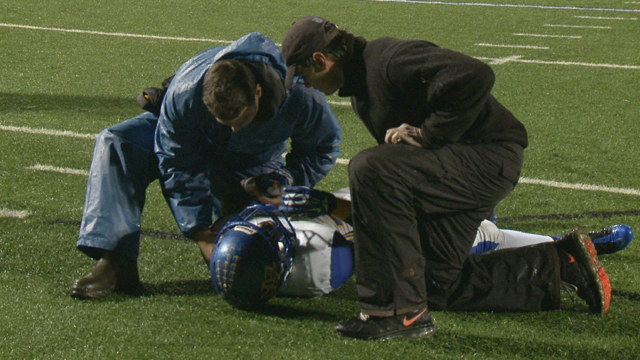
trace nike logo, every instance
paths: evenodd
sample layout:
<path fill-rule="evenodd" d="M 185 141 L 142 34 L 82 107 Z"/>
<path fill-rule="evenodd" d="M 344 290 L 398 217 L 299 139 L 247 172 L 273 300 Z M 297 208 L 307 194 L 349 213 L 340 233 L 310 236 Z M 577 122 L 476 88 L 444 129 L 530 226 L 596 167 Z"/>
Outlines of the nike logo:
<path fill-rule="evenodd" d="M 568 255 L 569 259 L 569 263 L 573 263 L 577 261 L 576 260 L 574 256 L 568 253 L 565 253 Z"/>
<path fill-rule="evenodd" d="M 405 327 L 411 325 L 427 311 L 427 309 L 424 309 L 424 310 L 414 317 L 410 319 L 407 319 L 406 315 L 403 320 L 403 324 Z"/>

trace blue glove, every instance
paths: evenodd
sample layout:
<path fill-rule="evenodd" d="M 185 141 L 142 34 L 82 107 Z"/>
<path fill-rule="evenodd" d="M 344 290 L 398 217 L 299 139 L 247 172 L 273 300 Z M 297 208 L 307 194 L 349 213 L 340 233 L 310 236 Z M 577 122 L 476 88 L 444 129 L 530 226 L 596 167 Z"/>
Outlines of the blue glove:
<path fill-rule="evenodd" d="M 283 187 L 291 184 L 291 179 L 285 174 L 274 171 L 275 172 L 261 174 L 257 176 L 248 178 L 241 180 L 241 185 L 247 193 L 252 194 L 259 193 L 266 197 L 272 198 L 281 195 Z"/>
<path fill-rule="evenodd" d="M 301 186 L 294 186 L 290 187 L 284 187 L 283 191 L 281 204 L 278 210 L 290 215 L 302 215 L 311 218 L 330 214 L 336 209 L 337 203 L 336 197 L 330 193 Z"/>

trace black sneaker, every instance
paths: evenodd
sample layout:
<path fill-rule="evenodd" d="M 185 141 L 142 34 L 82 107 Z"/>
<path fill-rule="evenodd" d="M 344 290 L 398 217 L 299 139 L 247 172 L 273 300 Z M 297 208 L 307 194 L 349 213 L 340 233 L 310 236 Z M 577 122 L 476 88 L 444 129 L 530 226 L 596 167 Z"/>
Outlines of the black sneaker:
<path fill-rule="evenodd" d="M 359 316 L 341 323 L 336 326 L 336 330 L 342 335 L 348 337 L 366 340 L 384 340 L 402 337 L 411 338 L 416 337 L 423 338 L 432 337 L 435 333 L 435 327 L 429 312 L 427 308 L 405 314 L 387 317 L 379 317 L 366 315 L 361 313 Z"/>
<path fill-rule="evenodd" d="M 586 301 L 589 306 L 590 311 L 597 314 L 603 314 L 608 311 L 611 295 L 611 286 L 607 275 L 604 269 L 598 260 L 594 246 L 586 233 L 579 230 L 574 230 L 573 232 L 566 235 L 556 243 L 557 245 L 561 268 L 561 280 L 575 290 L 580 297 Z"/>

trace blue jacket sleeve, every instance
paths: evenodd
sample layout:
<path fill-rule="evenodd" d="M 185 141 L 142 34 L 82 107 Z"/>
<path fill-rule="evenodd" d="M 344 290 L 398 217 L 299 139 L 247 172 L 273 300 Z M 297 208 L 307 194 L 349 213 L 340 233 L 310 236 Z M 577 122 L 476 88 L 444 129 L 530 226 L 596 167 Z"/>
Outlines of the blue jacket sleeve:
<path fill-rule="evenodd" d="M 288 96 L 280 111 L 283 116 L 290 116 L 296 119 L 296 124 L 291 134 L 291 150 L 286 156 L 286 163 L 285 168 L 292 174 L 295 184 L 312 187 L 325 177 L 335 164 L 340 153 L 339 145 L 342 139 L 342 132 L 340 124 L 332 112 L 324 96 L 317 90 L 299 84 L 292 87 Z"/>
<path fill-rule="evenodd" d="M 211 193 L 208 163 L 202 145 L 206 143 L 203 132 L 198 129 L 199 122 L 191 121 L 185 121 L 173 122 L 161 115 L 156 131 L 156 154 L 158 155 L 161 174 L 161 183 L 164 195 L 182 232 L 191 239 L 198 230 L 211 225 L 214 207 L 214 198 Z"/>

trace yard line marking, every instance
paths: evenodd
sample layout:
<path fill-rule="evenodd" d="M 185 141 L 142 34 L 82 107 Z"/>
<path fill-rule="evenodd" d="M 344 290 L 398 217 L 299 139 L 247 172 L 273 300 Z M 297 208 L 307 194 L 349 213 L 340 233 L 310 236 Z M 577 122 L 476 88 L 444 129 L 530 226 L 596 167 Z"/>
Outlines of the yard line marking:
<path fill-rule="evenodd" d="M 91 134 L 87 134 L 77 133 L 69 131 L 64 131 L 45 129 L 35 129 L 28 127 L 21 127 L 0 125 L 0 130 L 9 131 L 19 132 L 33 134 L 51 135 L 56 136 L 61 136 L 78 138 L 82 138 L 95 139 L 96 135 Z"/>
<path fill-rule="evenodd" d="M 21 219 L 26 217 L 32 214 L 32 212 L 31 211 L 21 210 L 13 210 L 2 208 L 0 208 L 0 218 L 7 218 L 5 217 L 17 218 Z"/>
<path fill-rule="evenodd" d="M 582 36 L 564 35 L 557 35 L 537 34 L 518 33 L 514 33 L 511 35 L 520 36 L 538 37 L 551 38 L 563 38 L 578 39 L 582 38 Z"/>
<path fill-rule="evenodd" d="M 457 2 L 445 1 L 411 0 L 363 0 L 366 1 L 387 2 L 418 3 L 436 5 L 445 5 L 468 6 L 493 7 L 500 7 L 523 8 L 538 9 L 561 10 L 572 10 L 595 11 L 620 12 L 640 12 L 640 9 L 624 9 L 606 8 L 584 7 L 557 6 L 543 5 L 504 4 L 482 3 Z M 640 2 L 626 2 L 629 4 L 640 4 Z"/>
<path fill-rule="evenodd" d="M 516 61 L 523 57 L 521 56 L 511 56 L 509 57 L 494 59 L 491 61 L 490 60 L 490 64 L 494 64 L 498 65 L 508 63 L 506 62 Z"/>
<path fill-rule="evenodd" d="M 589 19 L 608 20 L 638 20 L 638 18 L 634 18 L 616 17 L 607 17 L 587 16 L 573 16 L 576 18 Z"/>
<path fill-rule="evenodd" d="M 532 178 L 521 177 L 519 181 L 521 183 L 536 185 L 541 185 L 551 187 L 570 189 L 577 190 L 595 191 L 599 191 L 606 192 L 640 196 L 640 190 L 623 188 L 609 187 L 597 185 L 592 185 L 579 183 L 577 184 L 553 181 L 544 180 Z"/>
<path fill-rule="evenodd" d="M 97 31 L 73 29 L 54 28 L 25 25 L 16 24 L 0 23 L 0 27 L 8 27 L 25 29 L 53 31 L 59 32 L 74 33 L 111 36 L 123 37 L 144 38 L 148 39 L 171 40 L 186 41 L 209 42 L 230 44 L 234 41 L 216 39 L 194 38 L 178 37 L 162 36 L 138 34 L 126 33 L 117 33 Z"/>
<path fill-rule="evenodd" d="M 351 106 L 351 103 L 346 101 L 331 101 L 327 100 L 327 103 L 331 105 L 346 106 Z"/>
<path fill-rule="evenodd" d="M 521 45 L 513 45 L 497 44 L 481 43 L 477 43 L 473 45 L 480 46 L 490 47 L 511 48 L 534 49 L 539 49 L 546 50 L 550 48 L 548 47 L 541 46 Z"/>
<path fill-rule="evenodd" d="M 546 24 L 543 26 L 548 27 L 552 27 L 571 28 L 575 28 L 594 29 L 612 29 L 612 27 L 610 26 L 590 26 L 576 25 L 572 25 L 552 24 Z"/>
<path fill-rule="evenodd" d="M 630 195 L 640 196 L 640 190 L 623 188 L 611 187 L 578 183 L 578 184 L 538 179 L 534 178 L 521 177 L 519 183 L 524 184 L 537 185 L 574 190 L 593 191 L 597 191 Z M 76 175 L 88 176 L 89 172 L 85 170 L 79 169 L 66 168 L 37 164 L 26 168 L 32 170 L 56 172 L 60 173 Z M 345 158 L 339 158 L 335 163 L 348 166 L 350 159 Z M 27 215 L 30 213 L 26 211 Z"/>
<path fill-rule="evenodd" d="M 619 65 L 615 64 L 595 63 L 568 62 L 564 61 L 552 61 L 530 60 L 518 58 L 515 56 L 508 58 L 510 62 L 527 63 L 539 64 L 552 65 L 575 66 L 600 67 L 608 68 L 629 69 L 640 69 L 640 66 L 636 65 Z M 494 61 L 498 64 L 502 64 L 506 63 L 505 58 L 497 58 L 479 57 L 475 57 L 480 60 Z"/>
<path fill-rule="evenodd" d="M 55 172 L 65 174 L 79 175 L 88 176 L 89 172 L 85 170 L 68 168 L 58 167 L 47 165 L 35 164 L 37 165 L 30 166 L 25 168 L 31 170 L 44 171 Z"/>

